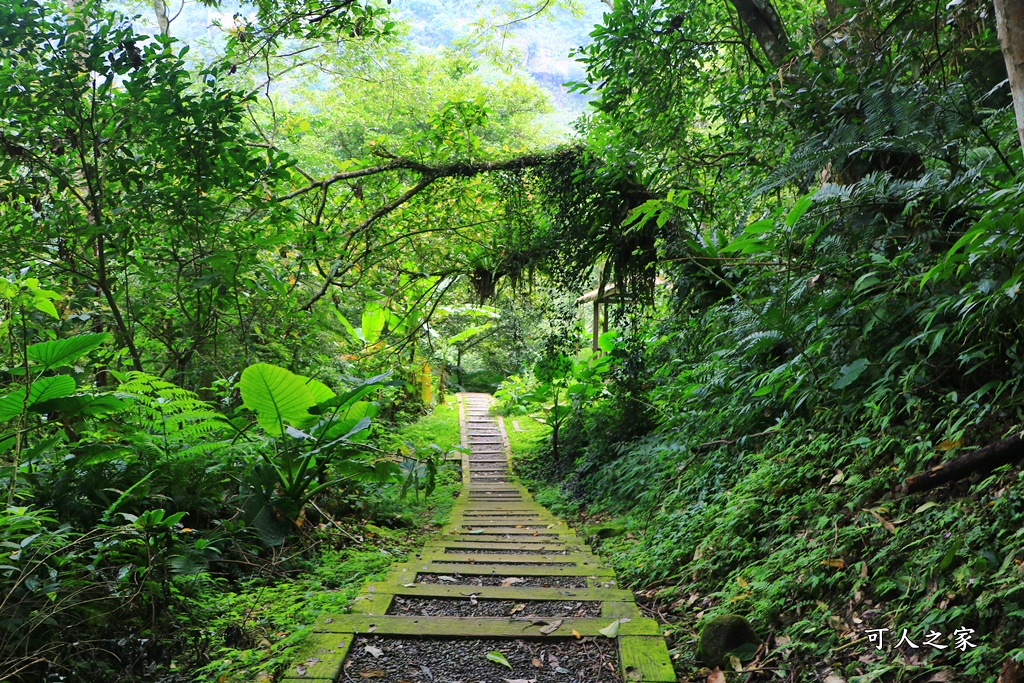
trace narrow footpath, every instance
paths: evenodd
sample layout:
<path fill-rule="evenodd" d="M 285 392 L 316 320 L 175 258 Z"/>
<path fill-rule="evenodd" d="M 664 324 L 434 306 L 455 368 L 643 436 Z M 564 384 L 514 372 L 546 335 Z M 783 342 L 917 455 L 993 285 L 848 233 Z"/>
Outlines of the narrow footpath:
<path fill-rule="evenodd" d="M 508 441 L 502 418 L 490 415 L 491 395 L 464 393 L 459 395 L 462 443 L 470 452 L 462 458 L 464 487 L 439 540 L 428 541 L 413 561 L 395 566 L 386 580 L 366 585 L 357 598 L 351 614 L 322 616 L 315 625 L 313 649 L 307 659 L 290 667 L 283 681 L 379 681 L 383 683 L 665 683 L 677 681 L 657 622 L 641 616 L 630 592 L 618 588 L 613 572 L 561 521 L 531 499 L 527 490 L 510 476 Z"/>

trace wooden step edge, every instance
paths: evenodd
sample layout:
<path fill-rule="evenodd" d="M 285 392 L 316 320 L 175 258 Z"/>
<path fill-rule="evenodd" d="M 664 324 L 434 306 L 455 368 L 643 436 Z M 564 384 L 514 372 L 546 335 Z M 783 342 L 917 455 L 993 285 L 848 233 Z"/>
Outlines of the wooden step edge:
<path fill-rule="evenodd" d="M 440 535 L 435 543 L 441 542 L 445 543 L 454 542 L 472 542 L 489 544 L 496 543 L 507 543 L 532 545 L 560 544 L 575 545 L 581 543 L 581 539 L 573 534 L 524 534 L 520 533 L 488 534 L 449 533 Z"/>
<path fill-rule="evenodd" d="M 485 600 L 548 601 L 628 603 L 634 599 L 631 592 L 620 589 L 586 588 L 581 589 L 567 588 L 541 588 L 510 586 L 471 586 L 455 584 L 400 584 L 389 582 L 373 582 L 366 587 L 375 589 L 372 594 L 391 594 L 406 597 L 445 598 L 467 599 L 471 596 Z"/>
<path fill-rule="evenodd" d="M 344 662 L 355 636 L 350 633 L 313 633 L 303 643 L 296 658 L 284 673 L 282 678 L 278 679 L 281 683 L 297 681 L 310 682 L 335 682 L 341 674 Z"/>
<path fill-rule="evenodd" d="M 510 535 L 516 537 L 520 536 L 538 538 L 550 537 L 578 539 L 578 537 L 573 530 L 563 525 L 531 525 L 539 528 L 531 528 L 501 525 L 496 523 L 487 525 L 460 525 L 442 533 L 447 533 L 455 537 L 468 538 L 475 536 L 499 536 Z M 478 529 L 482 530 L 481 533 L 470 533 Z"/>
<path fill-rule="evenodd" d="M 397 636 L 491 638 L 574 638 L 573 630 L 585 637 L 603 637 L 600 630 L 609 627 L 609 620 L 602 618 L 556 618 L 527 620 L 503 617 L 421 617 L 392 615 L 380 616 L 351 614 L 347 615 L 325 615 L 317 619 L 313 627 L 314 633 L 371 634 L 382 636 L 392 635 Z M 619 637 L 634 636 L 661 637 L 660 626 L 651 618 L 638 618 L 619 625 Z M 546 634 L 541 630 L 558 621 L 562 622 L 552 631 Z"/>
<path fill-rule="evenodd" d="M 481 528 L 486 532 L 493 531 L 503 533 L 529 533 L 533 531 L 560 533 L 568 533 L 575 537 L 575 531 L 567 526 L 562 520 L 549 524 L 535 524 L 535 523 L 515 525 L 504 524 L 500 522 L 489 522 L 477 524 L 472 523 L 466 524 L 450 524 L 446 528 L 451 528 L 453 533 L 460 533 L 460 535 L 468 535 L 469 531 L 464 531 L 459 529 L 475 530 Z"/>
<path fill-rule="evenodd" d="M 605 601 L 602 605 L 601 618 L 620 619 L 624 618 L 633 619 L 643 617 L 631 593 L 627 599 L 623 600 L 613 600 Z"/>
<path fill-rule="evenodd" d="M 526 555 L 563 554 L 583 553 L 592 554 L 592 549 L 577 541 L 573 543 L 562 543 L 555 541 L 544 543 L 523 543 L 512 541 L 479 542 L 463 539 L 446 539 L 442 540 L 425 542 L 424 548 L 438 549 L 443 552 L 456 550 L 463 551 L 521 551 Z"/>
<path fill-rule="evenodd" d="M 676 683 L 677 679 L 664 637 L 659 636 L 621 635 L 618 639 L 618 645 L 621 674 L 624 680 L 639 683 Z"/>
<path fill-rule="evenodd" d="M 542 565 L 549 564 L 562 565 L 601 566 L 602 562 L 597 556 L 587 553 L 572 553 L 561 555 L 497 554 L 473 553 L 472 554 L 439 552 L 431 549 L 415 554 L 419 560 L 441 563 L 463 564 L 461 563 L 515 565 L 519 564 L 532 565 Z"/>
<path fill-rule="evenodd" d="M 606 577 L 614 580 L 615 576 L 612 570 L 604 566 L 586 566 L 580 565 L 564 567 L 547 567 L 539 565 L 496 565 L 479 563 L 437 564 L 428 560 L 407 563 L 410 567 L 410 576 L 421 573 L 447 575 L 456 575 L 479 576 L 483 575 L 504 576 L 561 577 L 565 576 Z"/>

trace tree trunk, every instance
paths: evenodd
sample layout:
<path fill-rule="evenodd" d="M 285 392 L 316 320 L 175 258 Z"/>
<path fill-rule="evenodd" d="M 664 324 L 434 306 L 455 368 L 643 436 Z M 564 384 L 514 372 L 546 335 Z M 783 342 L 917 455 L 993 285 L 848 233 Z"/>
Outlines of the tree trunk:
<path fill-rule="evenodd" d="M 789 41 L 781 18 L 777 11 L 769 0 L 731 0 L 740 18 L 752 33 L 771 64 L 777 67 L 782 63 L 789 51 Z M 1003 0 L 1018 3 L 1022 0 Z"/>
<path fill-rule="evenodd" d="M 1024 152 L 1024 0 L 994 0 L 999 40 L 1006 66 L 1014 105 L 1018 133 L 1023 154 Z"/>
<path fill-rule="evenodd" d="M 163 36 L 169 36 L 169 26 L 170 22 L 168 18 L 167 7 L 164 0 L 153 0 L 153 6 L 157 21 L 159 26 L 160 32 Z"/>
<path fill-rule="evenodd" d="M 971 452 L 945 463 L 908 478 L 905 483 L 905 492 L 909 494 L 929 490 L 947 482 L 960 480 L 975 473 L 984 473 L 992 470 L 999 466 L 1024 458 L 1024 438 L 1019 434 L 1007 438 Z"/>

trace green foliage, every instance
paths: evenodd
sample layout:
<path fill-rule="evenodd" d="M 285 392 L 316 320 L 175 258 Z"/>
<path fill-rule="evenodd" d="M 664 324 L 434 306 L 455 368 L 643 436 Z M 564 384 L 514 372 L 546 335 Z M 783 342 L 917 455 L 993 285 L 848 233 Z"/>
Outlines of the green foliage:
<path fill-rule="evenodd" d="M 244 502 L 248 521 L 255 525 L 265 542 L 275 545 L 282 543 L 289 533 L 302 524 L 306 504 L 319 493 L 349 479 L 385 481 L 397 473 L 395 466 L 387 460 L 374 461 L 365 457 L 371 421 L 376 412 L 374 405 L 361 399 L 380 385 L 385 376 L 372 377 L 339 396 L 319 382 L 268 364 L 256 364 L 244 370 L 238 383 L 244 407 L 256 412 L 257 421 L 265 435 L 257 452 L 261 459 L 243 478 Z"/>

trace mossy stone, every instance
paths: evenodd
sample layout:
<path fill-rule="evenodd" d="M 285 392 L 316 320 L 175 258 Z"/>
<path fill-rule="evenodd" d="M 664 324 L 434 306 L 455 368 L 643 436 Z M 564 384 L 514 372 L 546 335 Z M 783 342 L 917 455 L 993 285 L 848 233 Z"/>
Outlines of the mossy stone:
<path fill-rule="evenodd" d="M 727 664 L 726 658 L 729 653 L 740 653 L 751 648 L 755 650 L 761 642 L 746 619 L 737 615 L 723 615 L 712 618 L 702 629 L 698 642 L 698 655 L 705 664 L 710 667 L 722 666 Z"/>
<path fill-rule="evenodd" d="M 368 532 L 384 538 L 394 538 L 398 536 L 399 532 L 368 523 L 364 525 L 364 529 Z"/>
<path fill-rule="evenodd" d="M 608 522 L 587 527 L 586 532 L 586 537 L 610 538 L 624 535 L 627 531 L 625 523 L 619 520 L 613 520 Z"/>

